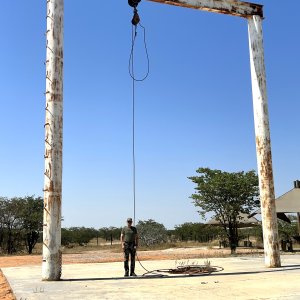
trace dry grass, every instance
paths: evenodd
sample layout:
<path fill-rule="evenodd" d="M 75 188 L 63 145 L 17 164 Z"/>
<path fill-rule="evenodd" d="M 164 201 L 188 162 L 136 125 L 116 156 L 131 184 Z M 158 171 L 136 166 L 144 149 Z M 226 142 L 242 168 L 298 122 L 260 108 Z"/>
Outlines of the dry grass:
<path fill-rule="evenodd" d="M 87 245 L 81 246 L 77 244 L 67 246 L 63 246 L 62 249 L 63 254 L 81 254 L 85 252 L 94 251 L 109 251 L 115 253 L 121 253 L 122 251 L 120 243 L 118 240 L 113 241 L 113 244 L 102 239 L 98 239 L 98 246 L 97 243 L 97 239 L 93 239 Z M 192 241 L 187 241 L 183 242 L 179 241 L 177 242 L 170 242 L 153 245 L 149 247 L 143 246 L 139 246 L 139 251 L 155 251 L 164 250 L 172 248 L 205 248 L 208 250 L 212 250 L 220 245 L 218 241 L 213 241 L 209 243 L 203 243 Z M 42 243 L 38 243 L 33 251 L 33 255 L 42 255 Z M 28 256 L 27 252 L 17 253 L 17 256 Z M 217 255 L 221 251 L 209 251 L 212 253 L 216 252 Z M 0 256 L 6 256 L 5 254 Z M 248 250 L 251 252 L 251 249 Z"/>
<path fill-rule="evenodd" d="M 90 251 L 104 251 L 108 250 L 114 252 L 121 252 L 121 246 L 118 244 L 112 245 L 98 245 L 100 246 L 94 245 L 89 245 L 89 244 L 85 246 L 73 245 L 75 246 L 70 248 L 66 247 L 63 247 L 63 251 L 62 249 L 63 254 L 78 254 Z"/>

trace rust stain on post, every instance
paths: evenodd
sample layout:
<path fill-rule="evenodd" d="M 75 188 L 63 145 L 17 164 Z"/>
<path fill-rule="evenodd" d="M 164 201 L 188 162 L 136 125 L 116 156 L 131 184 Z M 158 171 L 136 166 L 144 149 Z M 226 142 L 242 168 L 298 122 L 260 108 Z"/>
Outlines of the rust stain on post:
<path fill-rule="evenodd" d="M 45 144 L 44 201 L 43 253 L 42 274 L 42 280 L 59 280 L 61 276 L 61 207 L 62 185 L 62 155 L 63 133 L 63 27 L 64 5 L 64 0 L 47 0 L 47 30 L 46 34 L 47 38 L 46 55 L 46 101 L 45 134 Z"/>
<path fill-rule="evenodd" d="M 257 159 L 260 190 L 260 195 L 262 219 L 264 243 L 265 261 L 267 267 L 281 267 L 279 248 L 278 237 L 277 219 L 275 204 L 275 198 L 273 172 L 270 135 L 269 118 L 266 85 L 266 79 L 264 57 L 262 25 L 262 18 L 259 16 L 254 16 L 248 19 L 251 69 L 253 101 L 256 141 Z"/>

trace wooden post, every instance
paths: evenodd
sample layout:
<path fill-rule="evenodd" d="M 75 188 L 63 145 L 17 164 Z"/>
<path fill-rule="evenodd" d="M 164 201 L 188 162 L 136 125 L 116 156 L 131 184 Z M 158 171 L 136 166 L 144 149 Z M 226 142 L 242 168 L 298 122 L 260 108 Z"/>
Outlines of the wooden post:
<path fill-rule="evenodd" d="M 300 237 L 300 213 L 297 213 L 298 229 L 298 233 Z"/>
<path fill-rule="evenodd" d="M 61 276 L 61 205 L 62 183 L 62 153 L 63 131 L 63 27 L 64 5 L 64 0 L 47 0 L 47 30 L 46 34 L 47 38 L 46 55 L 46 107 L 45 130 L 45 162 L 44 185 L 44 216 L 43 239 L 43 250 L 42 279 L 50 281 L 59 280 Z"/>
<path fill-rule="evenodd" d="M 256 15 L 248 18 L 251 71 L 253 100 L 254 116 L 256 141 L 257 159 L 259 180 L 261 208 L 263 232 L 265 263 L 267 267 L 281 267 L 278 239 L 278 233 L 275 201 L 274 184 L 272 162 L 269 120 L 266 86 L 266 79 L 264 57 L 262 25 L 262 18 Z"/>
<path fill-rule="evenodd" d="M 259 4 L 252 3 L 236 0 L 147 0 L 153 2 L 170 5 L 174 5 L 176 6 L 194 9 L 216 13 L 225 14 L 241 17 L 248 18 L 249 16 L 258 15 L 263 17 L 263 6 Z"/>

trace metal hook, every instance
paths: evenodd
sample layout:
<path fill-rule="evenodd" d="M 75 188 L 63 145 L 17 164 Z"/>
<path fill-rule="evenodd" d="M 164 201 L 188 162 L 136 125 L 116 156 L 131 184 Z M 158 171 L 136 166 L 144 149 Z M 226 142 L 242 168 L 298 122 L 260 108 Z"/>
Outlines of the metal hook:
<path fill-rule="evenodd" d="M 140 20 L 140 18 L 137 10 L 135 6 L 134 10 L 134 14 L 131 22 L 134 26 L 137 26 L 139 24 Z"/>

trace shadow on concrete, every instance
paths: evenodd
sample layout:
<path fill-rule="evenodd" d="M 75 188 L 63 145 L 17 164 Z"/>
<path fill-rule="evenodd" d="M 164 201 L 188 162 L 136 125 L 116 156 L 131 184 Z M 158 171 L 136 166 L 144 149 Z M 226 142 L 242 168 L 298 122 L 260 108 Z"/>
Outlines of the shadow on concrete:
<path fill-rule="evenodd" d="M 223 271 L 215 273 L 209 274 L 206 273 L 202 274 L 192 275 L 151 275 L 132 277 L 110 277 L 88 278 L 78 278 L 70 279 L 66 278 L 60 280 L 65 282 L 67 281 L 71 282 L 90 281 L 96 281 L 119 280 L 126 280 L 149 279 L 160 279 L 183 278 L 200 277 L 215 276 L 228 276 L 243 275 L 260 274 L 267 273 L 282 272 L 289 271 L 300 270 L 300 264 L 298 265 L 289 265 L 279 268 L 269 269 L 257 271 L 253 271 L 231 272 L 223 272 Z"/>
<path fill-rule="evenodd" d="M 96 281 L 115 280 L 128 280 L 147 279 L 158 279 L 177 278 L 195 277 L 199 277 L 209 275 L 207 274 L 201 274 L 199 275 L 147 275 L 143 276 L 143 275 L 135 277 L 109 277 L 91 278 L 65 279 L 61 279 L 61 281 L 68 281 L 72 282 L 77 281 Z"/>
<path fill-rule="evenodd" d="M 300 270 L 300 265 L 289 265 L 291 266 L 286 266 L 279 268 L 270 269 L 257 271 L 249 271 L 235 272 L 221 273 L 213 274 L 218 276 L 220 275 L 224 276 L 225 275 L 243 275 L 260 274 L 268 273 L 281 272 L 297 270 Z"/>

